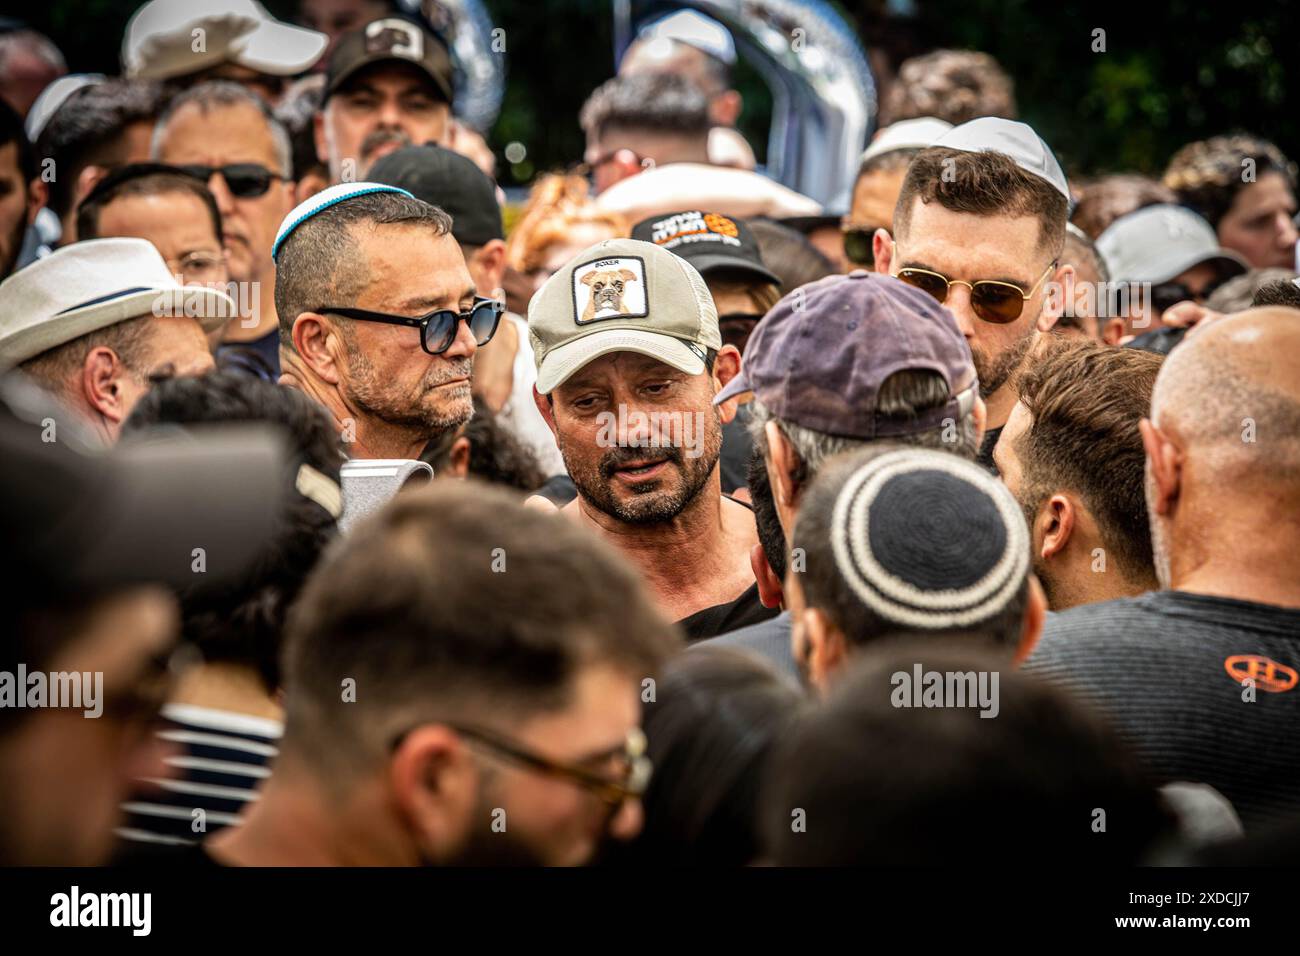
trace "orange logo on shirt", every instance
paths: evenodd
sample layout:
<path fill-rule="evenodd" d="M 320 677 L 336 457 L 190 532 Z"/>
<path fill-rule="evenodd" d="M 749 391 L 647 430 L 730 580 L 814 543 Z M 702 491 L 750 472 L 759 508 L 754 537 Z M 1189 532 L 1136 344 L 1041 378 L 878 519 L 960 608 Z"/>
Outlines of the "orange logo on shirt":
<path fill-rule="evenodd" d="M 1275 693 L 1288 691 L 1294 688 L 1300 680 L 1300 676 L 1295 669 L 1260 655 L 1234 655 L 1225 659 L 1224 664 L 1227 673 L 1241 684 L 1250 679 L 1258 689 Z"/>

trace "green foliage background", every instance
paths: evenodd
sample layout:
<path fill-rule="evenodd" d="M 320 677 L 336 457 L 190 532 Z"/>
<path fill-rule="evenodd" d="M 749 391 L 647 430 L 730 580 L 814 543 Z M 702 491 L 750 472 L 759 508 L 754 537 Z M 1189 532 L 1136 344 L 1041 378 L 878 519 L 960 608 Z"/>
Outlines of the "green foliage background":
<path fill-rule="evenodd" d="M 857 28 L 867 46 L 894 60 L 942 46 L 978 48 L 993 54 L 1015 76 L 1022 117 L 1037 128 L 1073 174 L 1130 169 L 1158 173 L 1174 150 L 1187 141 L 1238 128 L 1270 137 L 1292 158 L 1300 157 L 1300 99 L 1300 5 L 1290 0 L 1235 4 L 1214 0 L 925 0 L 860 0 L 835 4 Z M 495 22 L 506 30 L 509 81 L 501 115 L 489 138 L 500 158 L 503 183 L 516 184 L 542 171 L 578 162 L 584 143 L 575 116 L 589 92 L 613 73 L 611 4 L 606 0 L 485 0 Z M 123 28 L 137 4 L 134 0 L 51 0 L 37 8 L 12 11 L 57 41 L 74 70 L 116 72 Z M 742 126 L 762 157 L 771 100 L 753 70 L 741 69 L 736 80 L 748 104 Z M 528 149 L 527 161 L 512 169 L 502 156 L 504 145 L 521 141 Z M 296 0 L 265 0 L 276 15 L 291 18 Z M 1105 52 L 1094 52 L 1098 30 L 1104 30 Z M 910 8 L 908 17 L 890 11 Z"/>

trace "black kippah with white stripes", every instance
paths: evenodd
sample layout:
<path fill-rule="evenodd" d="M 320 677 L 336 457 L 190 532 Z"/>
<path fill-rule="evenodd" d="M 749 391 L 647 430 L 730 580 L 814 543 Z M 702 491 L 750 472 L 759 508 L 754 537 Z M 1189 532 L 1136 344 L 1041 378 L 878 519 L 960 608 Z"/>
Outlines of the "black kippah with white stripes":
<path fill-rule="evenodd" d="M 837 497 L 832 518 L 832 544 L 838 570 L 860 599 L 880 617 L 908 628 L 943 629 L 973 626 L 996 616 L 1021 589 L 1029 568 L 1029 537 L 1022 512 L 1004 485 L 977 466 L 948 453 L 909 448 L 879 456 L 855 471 Z"/>

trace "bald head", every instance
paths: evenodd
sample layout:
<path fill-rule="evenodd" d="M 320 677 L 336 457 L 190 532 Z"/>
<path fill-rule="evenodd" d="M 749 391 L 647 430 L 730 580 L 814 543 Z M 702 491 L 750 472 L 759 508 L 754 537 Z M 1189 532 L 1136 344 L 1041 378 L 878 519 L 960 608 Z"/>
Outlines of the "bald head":
<path fill-rule="evenodd" d="M 1189 459 L 1199 459 L 1199 471 L 1220 481 L 1228 477 L 1224 471 L 1237 472 L 1233 480 L 1296 483 L 1292 469 L 1300 467 L 1300 310 L 1280 307 L 1255 308 L 1231 315 L 1197 330 L 1172 352 L 1159 373 L 1153 394 L 1151 418 L 1158 428 L 1183 448 Z"/>

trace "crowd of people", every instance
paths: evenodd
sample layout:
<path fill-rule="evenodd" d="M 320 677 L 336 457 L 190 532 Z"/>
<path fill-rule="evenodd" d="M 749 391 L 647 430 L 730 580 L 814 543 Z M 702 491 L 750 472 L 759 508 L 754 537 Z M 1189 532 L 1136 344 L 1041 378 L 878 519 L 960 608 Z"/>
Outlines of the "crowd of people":
<path fill-rule="evenodd" d="M 1296 164 L 1259 132 L 1232 131 L 1179 148 L 1161 175 L 1079 175 L 1019 116 L 1013 79 L 986 53 L 942 49 L 897 65 L 842 210 L 769 178 L 740 132 L 735 40 L 723 25 L 690 10 L 648 22 L 577 116 L 588 146 L 571 168 L 540 175 L 518 209 L 506 202 L 486 140 L 452 108 L 464 70 L 435 26 L 382 0 L 302 4 L 300 25 L 278 21 L 252 0 L 148 0 L 129 21 L 118 76 L 71 74 L 53 41 L 15 22 L 0 37 L 0 495 L 10 596 L 0 669 L 0 864 L 170 867 L 465 864 L 783 866 L 997 861 L 1132 864 L 1250 863 L 1300 843 L 1300 287 Z"/>

